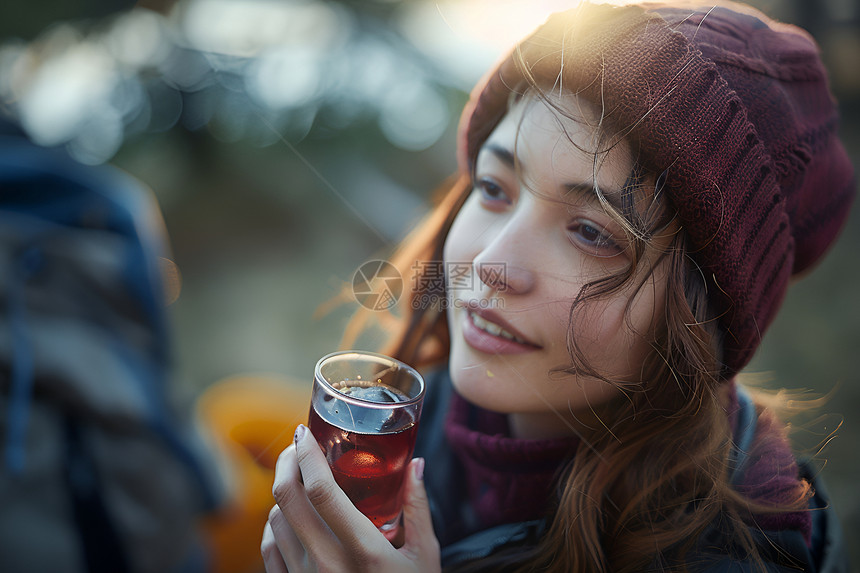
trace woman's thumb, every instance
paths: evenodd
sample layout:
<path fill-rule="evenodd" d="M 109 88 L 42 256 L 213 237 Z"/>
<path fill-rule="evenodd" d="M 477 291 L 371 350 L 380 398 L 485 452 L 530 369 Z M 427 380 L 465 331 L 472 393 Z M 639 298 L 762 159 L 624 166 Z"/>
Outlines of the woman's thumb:
<path fill-rule="evenodd" d="M 408 469 L 408 477 L 404 494 L 404 517 L 405 539 L 403 550 L 420 557 L 421 562 L 435 561 L 437 564 L 440 558 L 438 541 L 434 533 L 428 499 L 423 479 L 425 460 L 420 457 L 412 460 Z"/>

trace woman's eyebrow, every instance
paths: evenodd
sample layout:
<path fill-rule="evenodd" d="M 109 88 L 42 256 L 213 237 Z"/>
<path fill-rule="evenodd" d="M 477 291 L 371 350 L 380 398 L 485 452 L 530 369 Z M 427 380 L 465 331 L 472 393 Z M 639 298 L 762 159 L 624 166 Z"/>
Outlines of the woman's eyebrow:
<path fill-rule="evenodd" d="M 498 158 L 503 163 L 507 166 L 513 169 L 516 163 L 516 159 L 514 153 L 509 149 L 497 143 L 488 142 L 483 146 L 482 150 L 486 150 L 490 152 Z"/>
<path fill-rule="evenodd" d="M 572 195 L 585 199 L 587 201 L 600 202 L 594 182 L 589 181 L 587 182 L 573 182 L 562 184 L 563 197 L 568 197 Z M 601 186 L 600 191 L 608 203 L 615 209 L 624 213 L 622 198 L 623 195 L 621 191 L 613 188 L 608 189 Z"/>
<path fill-rule="evenodd" d="M 566 197 L 572 194 L 591 201 L 600 202 L 594 182 L 585 181 L 583 182 L 572 182 L 562 185 L 563 196 Z M 512 169 L 516 166 L 517 160 L 513 152 L 502 144 L 491 142 L 486 142 L 479 151 L 487 151 L 492 154 L 506 166 Z M 625 194 L 620 189 L 601 187 L 600 191 L 610 205 L 620 212 L 626 212 L 623 198 Z M 625 187 L 631 184 L 631 179 L 635 173 L 634 171 L 625 183 Z"/>

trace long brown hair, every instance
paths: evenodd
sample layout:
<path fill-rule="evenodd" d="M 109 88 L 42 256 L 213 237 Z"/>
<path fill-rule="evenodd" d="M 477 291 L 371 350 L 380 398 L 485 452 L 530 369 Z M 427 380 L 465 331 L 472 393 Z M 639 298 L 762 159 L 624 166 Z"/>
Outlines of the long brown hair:
<path fill-rule="evenodd" d="M 574 458 L 558 477 L 557 498 L 546 532 L 536 547 L 504 551 L 483 560 L 458 566 L 461 571 L 599 571 L 686 570 L 685 556 L 706 529 L 717 524 L 736 548 L 763 568 L 747 523 L 752 514 L 804 509 L 811 494 L 808 484 L 799 484 L 793 500 L 778 508 L 744 498 L 730 483 L 732 434 L 726 413 L 729 385 L 721 370 L 722 333 L 710 306 L 704 278 L 690 255 L 685 230 L 673 230 L 670 244 L 657 255 L 668 260 L 669 269 L 663 315 L 657 318 L 653 332 L 645 333 L 652 347 L 636 383 L 609 380 L 589 365 L 587 357 L 580 351 L 572 325 L 567 342 L 572 364 L 566 371 L 593 376 L 618 385 L 625 395 L 599 429 L 584 434 Z M 382 351 L 420 367 L 447 361 L 449 336 L 444 304 L 445 290 L 421 275 L 442 259 L 442 247 L 452 223 L 471 190 L 470 178 L 462 175 L 450 182 L 432 214 L 394 254 L 390 261 L 415 286 L 391 314 L 360 310 L 348 327 L 345 340 L 351 340 L 373 321 L 380 321 L 391 334 Z M 655 189 L 633 191 L 648 194 L 657 217 L 635 218 L 606 207 L 627 228 L 633 256 L 629 268 L 590 283 L 580 291 L 570 309 L 571 319 L 594 302 L 641 278 L 637 265 L 655 266 L 657 261 L 641 256 L 652 237 L 667 232 L 673 219 L 672 208 L 659 191 L 666 175 L 640 165 L 652 173 Z M 534 83 L 523 90 L 538 89 Z"/>

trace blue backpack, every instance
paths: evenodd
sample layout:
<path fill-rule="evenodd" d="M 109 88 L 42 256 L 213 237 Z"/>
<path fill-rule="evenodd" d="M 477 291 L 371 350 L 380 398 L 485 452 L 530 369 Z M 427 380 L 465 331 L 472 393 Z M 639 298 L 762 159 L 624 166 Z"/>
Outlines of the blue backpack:
<path fill-rule="evenodd" d="M 162 264 L 167 254 L 166 236 L 158 207 L 150 191 L 115 168 L 83 166 L 59 151 L 37 147 L 21 137 L 0 136 L 0 509 L 0 571 L 201 571 L 207 566 L 197 527 L 199 515 L 216 507 L 220 492 L 211 458 L 194 430 L 170 400 L 170 338 Z"/>

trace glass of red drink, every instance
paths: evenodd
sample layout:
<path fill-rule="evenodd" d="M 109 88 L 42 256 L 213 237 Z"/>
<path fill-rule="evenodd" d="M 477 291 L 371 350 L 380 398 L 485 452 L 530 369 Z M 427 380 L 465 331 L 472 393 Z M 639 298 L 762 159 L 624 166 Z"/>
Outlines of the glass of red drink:
<path fill-rule="evenodd" d="M 402 492 L 406 470 L 412 456 L 424 395 L 424 380 L 417 371 L 404 363 L 380 354 L 361 351 L 345 351 L 326 355 L 316 364 L 308 426 L 324 452 L 336 481 L 359 510 L 371 520 L 390 541 L 398 537 L 402 508 Z"/>

